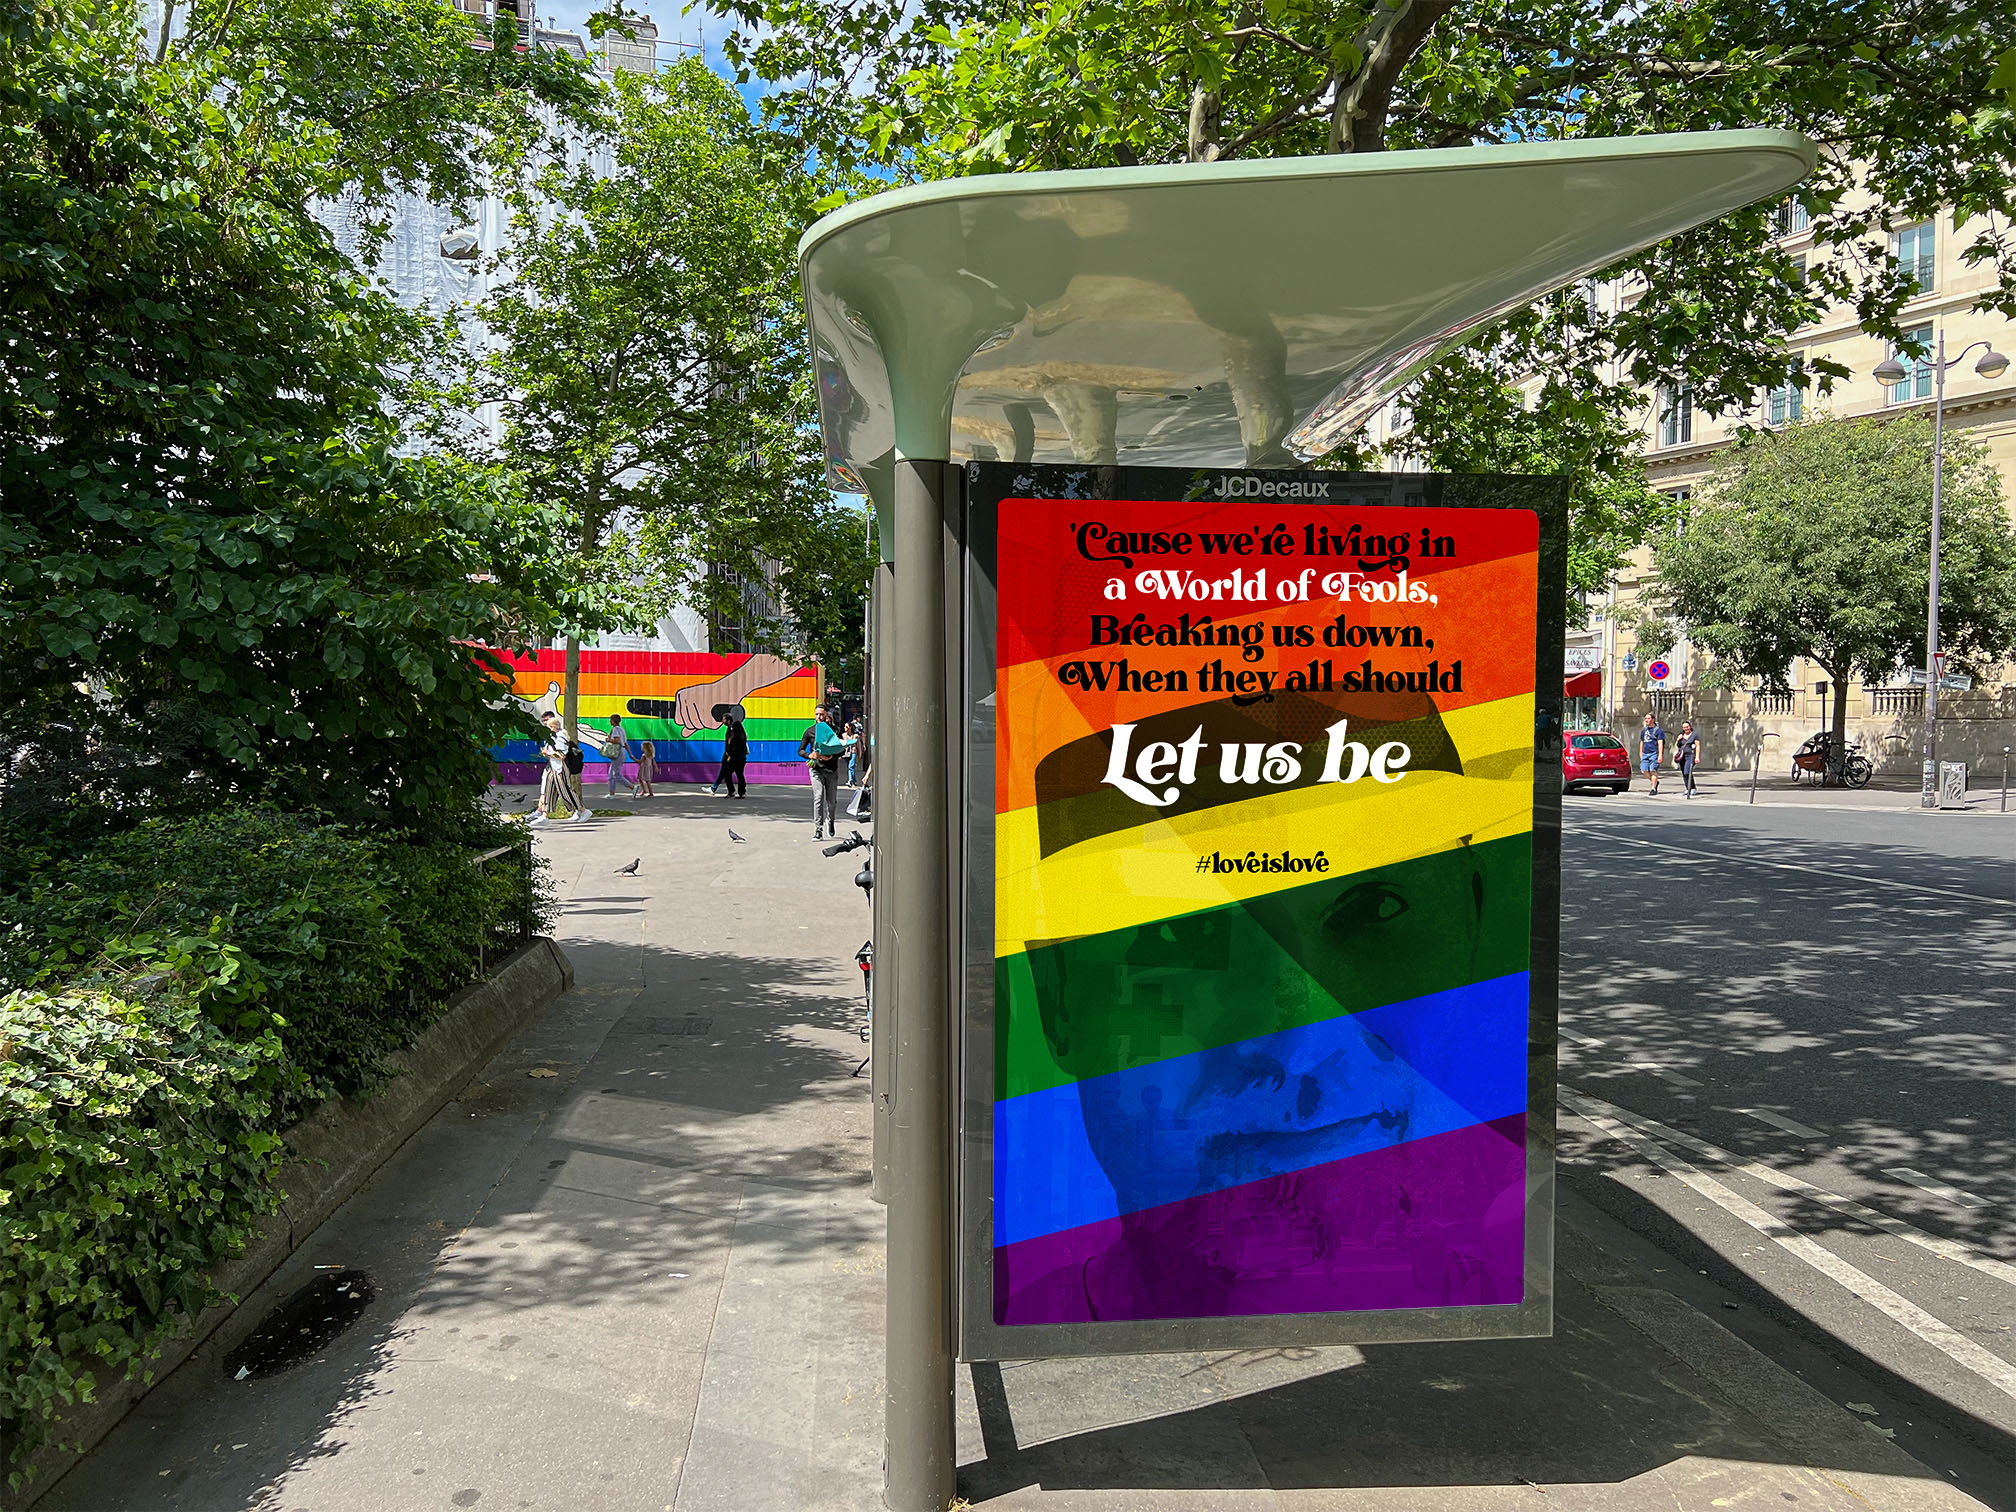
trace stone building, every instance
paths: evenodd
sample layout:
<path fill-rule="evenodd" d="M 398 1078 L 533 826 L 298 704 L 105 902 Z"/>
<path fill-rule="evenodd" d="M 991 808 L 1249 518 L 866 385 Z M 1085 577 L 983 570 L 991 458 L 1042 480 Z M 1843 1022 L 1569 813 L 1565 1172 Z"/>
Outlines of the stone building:
<path fill-rule="evenodd" d="M 1711 766 L 1747 766 L 1763 744 L 1766 765 L 1789 764 L 1792 751 L 1832 717 L 1832 690 L 1821 693 L 1827 674 L 1809 663 L 1794 663 L 1788 693 L 1699 686 L 1706 659 L 1683 641 L 1666 659 L 1673 674 L 1661 688 L 1650 684 L 1629 624 L 1619 619 L 1654 579 L 1652 550 L 1635 551 L 1584 632 L 1570 635 L 1570 666 L 1586 669 L 1567 689 L 1585 695 L 1573 710 L 1607 728 L 1628 729 L 1652 709 L 1669 728 L 1690 717 L 1704 737 L 1704 761 Z M 1930 363 L 1905 360 L 1906 381 L 1887 385 L 1872 375 L 1893 350 L 1861 329 L 1851 308 L 1843 306 L 1792 335 L 1787 346 L 1808 358 L 1832 358 L 1851 371 L 1824 400 L 1789 387 L 1760 395 L 1750 412 L 1711 418 L 1695 411 L 1685 392 L 1659 391 L 1647 406 L 1645 462 L 1652 487 L 1684 499 L 1700 486 L 1739 424 L 1778 426 L 1819 413 L 1843 418 L 1930 411 L 1934 398 Z M 2016 355 L 2016 324 L 1974 305 L 1993 280 L 1992 268 L 1964 263 L 1960 254 L 1973 237 L 1956 235 L 1949 213 L 1928 222 L 1893 225 L 1890 251 L 1919 282 L 1919 293 L 1904 307 L 1904 327 L 1930 341 L 1943 331 L 1949 361 L 1971 343 L 1985 339 L 2004 354 Z M 1943 689 L 1939 700 L 1940 758 L 1968 762 L 1983 781 L 1999 777 L 2003 748 L 2016 743 L 2016 664 L 1988 670 L 1966 691 Z M 1974 371 L 1978 352 L 1946 374 L 1945 421 L 1949 436 L 1962 434 L 1981 445 L 2000 476 L 2004 501 L 2016 511 L 2016 366 L 1991 380 Z M 1848 733 L 1883 773 L 1918 773 L 1924 692 L 1921 671 L 1884 686 L 1851 686 L 1847 706 Z M 1795 257 L 1817 257 L 1803 212 L 1790 202 L 1780 210 L 1781 242 Z M 1628 301 L 1644 291 L 1610 291 Z"/>

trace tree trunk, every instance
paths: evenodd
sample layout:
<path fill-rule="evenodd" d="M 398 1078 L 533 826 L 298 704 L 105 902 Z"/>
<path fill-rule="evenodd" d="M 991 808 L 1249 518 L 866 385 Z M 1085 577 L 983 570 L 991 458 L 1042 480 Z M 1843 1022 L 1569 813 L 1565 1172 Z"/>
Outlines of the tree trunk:
<path fill-rule="evenodd" d="M 1834 737 L 1831 747 L 1830 768 L 1827 779 L 1828 786 L 1845 786 L 1847 747 L 1845 727 L 1848 687 L 1846 677 L 1836 676 L 1832 683 L 1833 703 L 1833 725 Z"/>
<path fill-rule="evenodd" d="M 1340 82 L 1332 108 L 1327 150 L 1332 153 L 1382 151 L 1385 146 L 1385 125 L 1395 87 L 1402 72 L 1440 18 L 1454 8 L 1456 0 L 1382 0 L 1353 40 L 1363 58 L 1354 77 Z"/>
<path fill-rule="evenodd" d="M 577 636 L 570 635 L 567 640 L 563 681 L 562 717 L 567 736 L 578 744 L 580 665 L 580 643 Z M 592 483 L 590 501 L 585 509 L 579 550 L 585 556 L 593 552 L 599 543 L 600 531 L 604 521 L 599 504 L 601 477 L 599 467 Z"/>

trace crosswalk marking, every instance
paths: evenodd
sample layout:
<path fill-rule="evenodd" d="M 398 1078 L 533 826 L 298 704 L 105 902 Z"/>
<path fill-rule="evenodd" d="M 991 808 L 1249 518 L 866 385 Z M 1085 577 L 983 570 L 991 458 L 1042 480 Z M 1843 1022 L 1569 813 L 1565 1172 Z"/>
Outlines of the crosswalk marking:
<path fill-rule="evenodd" d="M 1769 1110 L 1741 1106 L 1730 1110 L 1799 1137 L 1807 1139 L 1823 1139 L 1828 1137 L 1821 1131 Z"/>
<path fill-rule="evenodd" d="M 1965 1265 L 2008 1285 L 2016 1287 L 2016 1266 L 1977 1252 L 1963 1244 L 1926 1233 L 1890 1215 L 1824 1189 L 1789 1174 L 1571 1088 L 1563 1087 L 1560 1094 L 1565 1105 L 1571 1097 L 1582 1105 L 1700 1157 L 1783 1190 L 1808 1198 L 1953 1262 Z"/>
<path fill-rule="evenodd" d="M 2016 1400 L 2016 1367 L 1865 1273 L 1664 1147 L 1660 1142 L 1597 1110 L 1594 1100 L 1563 1091 L 1561 1102 L 1602 1132 L 1631 1147 L 1731 1215 L 1790 1252 L 2005 1395 Z"/>
<path fill-rule="evenodd" d="M 1903 1181 L 1965 1208 L 1985 1208 L 1993 1205 L 1990 1201 L 1959 1189 L 1912 1168 L 1886 1168 L 1881 1174 Z"/>

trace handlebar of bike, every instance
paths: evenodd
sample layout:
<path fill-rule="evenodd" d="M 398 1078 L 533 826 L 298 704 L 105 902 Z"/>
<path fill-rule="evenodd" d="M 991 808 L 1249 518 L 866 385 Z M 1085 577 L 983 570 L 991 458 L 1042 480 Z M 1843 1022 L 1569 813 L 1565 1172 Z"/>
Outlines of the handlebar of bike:
<path fill-rule="evenodd" d="M 838 855 L 867 846 L 871 841 L 857 830 L 852 832 L 848 838 L 833 845 L 822 847 L 822 854 L 829 857 Z"/>

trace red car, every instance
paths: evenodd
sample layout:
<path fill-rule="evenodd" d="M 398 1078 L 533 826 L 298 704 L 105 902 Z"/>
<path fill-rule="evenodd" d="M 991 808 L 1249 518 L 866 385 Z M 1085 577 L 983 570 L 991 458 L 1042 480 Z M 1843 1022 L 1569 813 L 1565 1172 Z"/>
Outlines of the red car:
<path fill-rule="evenodd" d="M 1613 793 L 1625 792 L 1631 786 L 1631 753 L 1617 737 L 1607 732 L 1572 730 L 1566 732 L 1562 756 L 1563 792 L 1572 792 L 1579 788 L 1606 788 Z"/>

